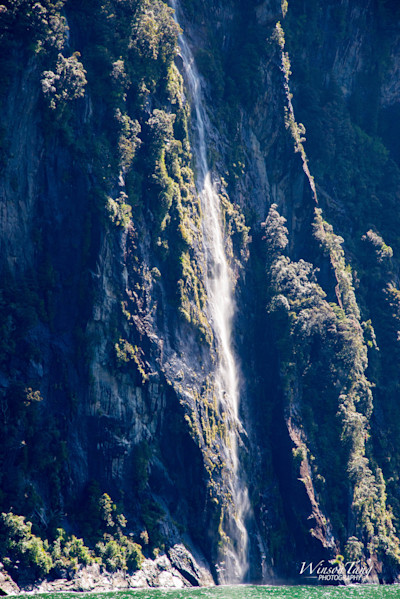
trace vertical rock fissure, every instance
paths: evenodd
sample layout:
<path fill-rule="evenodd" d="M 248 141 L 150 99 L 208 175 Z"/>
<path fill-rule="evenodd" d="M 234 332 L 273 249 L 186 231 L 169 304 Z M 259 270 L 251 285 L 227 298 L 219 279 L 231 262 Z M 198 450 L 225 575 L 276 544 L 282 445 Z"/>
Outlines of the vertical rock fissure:
<path fill-rule="evenodd" d="M 250 513 L 250 507 L 247 488 L 240 471 L 238 436 L 243 427 L 239 419 L 240 388 L 239 381 L 239 367 L 232 346 L 232 323 L 235 310 L 233 291 L 232 273 L 226 256 L 223 226 L 219 195 L 213 183 L 207 157 L 207 141 L 210 137 L 211 126 L 205 110 L 200 78 L 196 68 L 193 55 L 184 36 L 180 35 L 179 41 L 186 82 L 191 98 L 194 115 L 194 138 L 193 148 L 196 161 L 196 186 L 201 199 L 202 213 L 202 232 L 206 263 L 205 283 L 207 292 L 209 313 L 217 347 L 218 359 L 215 374 L 215 391 L 221 413 L 226 414 L 228 434 L 224 449 L 226 453 L 228 478 L 228 493 L 230 499 L 221 524 L 222 549 L 217 568 L 220 583 L 239 583 L 244 581 L 248 568 L 248 535 L 245 522 Z M 175 12 L 175 19 L 179 10 L 176 0 L 171 0 L 171 5 Z"/>

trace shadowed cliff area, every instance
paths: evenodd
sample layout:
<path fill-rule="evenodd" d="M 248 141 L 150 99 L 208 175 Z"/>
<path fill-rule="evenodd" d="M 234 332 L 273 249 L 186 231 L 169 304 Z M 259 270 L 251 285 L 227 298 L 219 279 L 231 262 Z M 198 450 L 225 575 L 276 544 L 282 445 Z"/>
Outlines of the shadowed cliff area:
<path fill-rule="evenodd" d="M 301 580 L 299 565 L 337 557 L 370 566 L 373 581 L 396 582 L 400 573 L 400 542 L 397 536 L 400 514 L 400 278 L 400 197 L 400 9 L 396 1 L 279 0 L 180 0 L 176 12 L 161 0 L 11 0 L 0 5 L 0 541 L 1 572 L 8 572 L 21 588 L 40 579 L 72 579 L 86 568 L 138 576 L 145 563 L 141 584 L 204 584 L 211 582 Z M 212 246 L 206 193 L 211 194 L 220 227 L 223 260 Z M 223 273 L 229 311 L 222 333 L 215 304 Z M 231 390 L 223 376 L 225 336 L 237 379 Z M 149 574 L 149 557 L 158 565 L 158 574 Z M 171 578 L 158 577 L 165 568 Z"/>

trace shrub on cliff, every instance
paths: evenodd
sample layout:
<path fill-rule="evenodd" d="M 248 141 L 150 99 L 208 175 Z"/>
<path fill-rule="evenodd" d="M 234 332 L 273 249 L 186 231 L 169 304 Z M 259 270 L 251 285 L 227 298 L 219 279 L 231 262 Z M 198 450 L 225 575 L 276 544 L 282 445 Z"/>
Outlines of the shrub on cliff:
<path fill-rule="evenodd" d="M 44 71 L 42 81 L 42 89 L 44 96 L 52 110 L 57 110 L 62 111 L 66 103 L 84 96 L 86 83 L 86 72 L 82 64 L 77 58 L 81 55 L 77 52 L 67 59 L 59 52 L 54 71 Z"/>
<path fill-rule="evenodd" d="M 35 536 L 32 532 L 32 522 L 26 522 L 24 517 L 16 515 L 11 513 L 2 513 L 0 519 L 0 554 L 3 564 L 9 571 L 13 571 L 13 575 L 18 581 L 18 576 L 22 573 L 30 573 L 34 578 L 41 577 L 48 574 L 53 566 L 53 562 L 50 554 L 48 551 L 48 544 L 42 541 L 40 537 Z"/>
<path fill-rule="evenodd" d="M 96 561 L 107 570 L 113 572 L 118 570 L 135 571 L 141 568 L 144 558 L 141 546 L 122 533 L 122 529 L 126 526 L 126 520 L 107 494 L 103 494 L 99 500 L 98 509 L 98 529 L 100 540 L 93 550 L 86 546 L 84 540 L 73 535 L 69 536 L 62 528 L 57 529 L 55 539 L 51 545 L 32 533 L 32 522 L 26 522 L 24 517 L 11 513 L 2 513 L 0 519 L 0 559 L 6 569 L 17 581 L 22 578 L 35 580 L 50 574 L 65 577 L 68 573 L 73 574 L 80 566 L 87 566 Z M 107 531 L 102 534 L 103 529 Z"/>
<path fill-rule="evenodd" d="M 286 228 L 274 205 L 271 209 L 264 227 L 268 251 L 267 268 L 270 293 L 269 312 L 280 352 L 280 372 L 286 413 L 291 417 L 291 426 L 297 426 L 304 446 L 314 456 L 309 465 L 313 484 L 320 476 L 326 481 L 320 490 L 319 502 L 324 510 L 332 515 L 332 523 L 343 547 L 356 547 L 352 540 L 356 537 L 362 542 L 362 555 L 369 557 L 386 555 L 396 564 L 400 562 L 399 542 L 395 534 L 390 508 L 386 505 L 386 487 L 381 471 L 376 465 L 367 442 L 372 410 L 371 384 L 366 377 L 367 349 L 360 321 L 360 312 L 356 299 L 351 272 L 346 263 L 342 245 L 343 239 L 335 234 L 331 225 L 323 220 L 321 210 L 315 209 L 314 234 L 330 262 L 334 278 L 337 303 L 328 303 L 316 277 L 317 272 L 310 263 L 300 260 L 296 262 L 280 254 L 287 244 Z M 348 524 L 343 496 L 352 498 L 353 523 Z"/>
<path fill-rule="evenodd" d="M 64 4 L 64 0 L 42 0 L 40 3 L 35 0 L 14 0 L 0 6 L 0 42 L 8 47 L 18 40 L 29 40 L 30 46 L 35 52 L 39 52 L 45 49 L 53 48 L 59 51 L 63 46 L 68 29 L 65 17 L 61 15 Z"/>
<path fill-rule="evenodd" d="M 144 0 L 136 14 L 130 46 L 140 57 L 156 61 L 159 59 L 163 62 L 170 64 L 175 54 L 177 47 L 177 39 L 180 29 L 173 19 L 172 14 L 172 10 L 163 2 L 159 0 Z"/>
<path fill-rule="evenodd" d="M 141 546 L 122 535 L 117 541 L 112 537 L 105 537 L 104 541 L 100 542 L 96 545 L 96 554 L 100 557 L 103 564 L 108 571 L 113 572 L 120 570 L 136 571 L 141 568 L 144 558 Z"/>
<path fill-rule="evenodd" d="M 78 564 L 89 565 L 94 562 L 92 554 L 87 546 L 85 546 L 83 539 L 78 538 L 73 534 L 70 538 L 63 528 L 57 529 L 56 537 L 51 547 L 51 553 L 53 560 L 54 568 L 57 575 L 65 575 L 64 570 L 69 570 L 76 571 Z"/>

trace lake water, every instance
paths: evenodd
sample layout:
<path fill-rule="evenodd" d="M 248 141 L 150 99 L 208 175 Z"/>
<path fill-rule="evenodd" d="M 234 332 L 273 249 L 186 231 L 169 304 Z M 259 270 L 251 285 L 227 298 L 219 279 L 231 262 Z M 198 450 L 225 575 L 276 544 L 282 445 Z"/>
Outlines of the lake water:
<path fill-rule="evenodd" d="M 252 586 L 242 585 L 240 586 L 232 586 L 208 588 L 177 590 L 143 589 L 126 592 L 92 593 L 79 593 L 45 594 L 36 596 L 45 599 L 94 599 L 400 599 L 400 585 L 381 586 L 375 585 L 335 586 L 322 586 L 318 587 L 304 586 Z"/>

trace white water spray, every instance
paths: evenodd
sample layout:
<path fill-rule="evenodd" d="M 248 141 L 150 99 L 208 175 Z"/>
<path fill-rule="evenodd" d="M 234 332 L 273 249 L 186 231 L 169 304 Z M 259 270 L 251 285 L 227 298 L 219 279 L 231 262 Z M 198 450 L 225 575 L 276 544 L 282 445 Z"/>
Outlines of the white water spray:
<path fill-rule="evenodd" d="M 247 488 L 240 479 L 238 451 L 238 433 L 242 428 L 239 419 L 239 376 L 231 341 L 232 323 L 235 309 L 230 268 L 226 257 L 219 196 L 213 184 L 207 158 L 206 140 L 210 137 L 211 126 L 205 110 L 200 78 L 195 65 L 192 53 L 183 35 L 180 35 L 179 41 L 185 73 L 195 115 L 196 138 L 194 148 L 196 158 L 197 174 L 196 184 L 201 198 L 202 210 L 202 231 L 205 249 L 207 267 L 206 286 L 213 330 L 217 341 L 218 363 L 215 379 L 215 388 L 220 407 L 228 416 L 230 489 L 232 500 L 232 508 L 225 518 L 224 531 L 230 540 L 229 546 L 225 547 L 225 556 L 218 566 L 221 583 L 242 583 L 248 569 L 248 536 L 244 521 L 250 510 Z M 170 0 L 176 16 L 177 6 L 176 0 Z"/>

